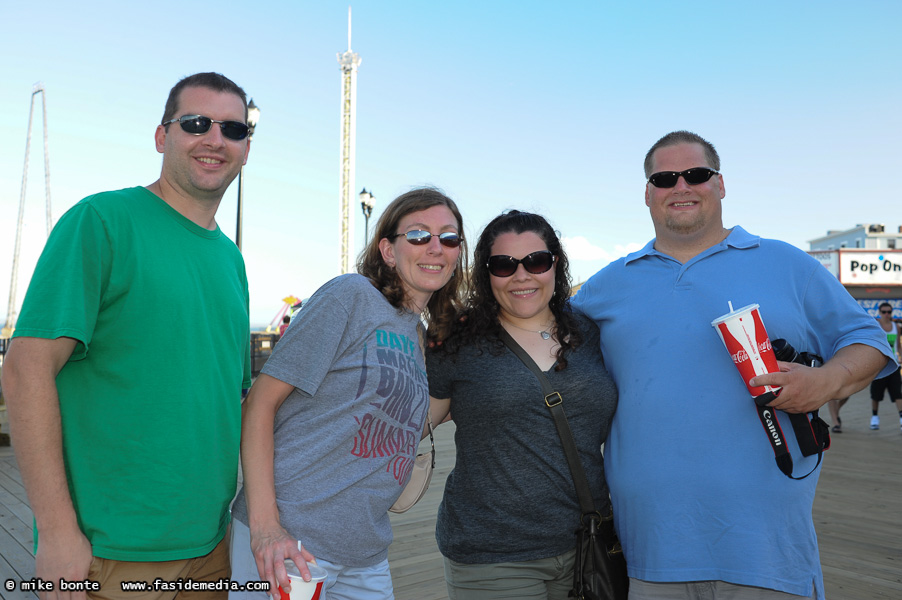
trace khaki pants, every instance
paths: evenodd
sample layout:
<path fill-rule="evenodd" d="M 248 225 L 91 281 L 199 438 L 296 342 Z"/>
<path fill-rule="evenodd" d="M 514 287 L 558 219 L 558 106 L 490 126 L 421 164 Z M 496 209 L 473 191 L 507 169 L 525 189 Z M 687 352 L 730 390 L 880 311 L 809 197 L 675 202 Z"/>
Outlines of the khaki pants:
<path fill-rule="evenodd" d="M 451 600 L 497 600 L 501 599 L 522 600 L 566 600 L 573 583 L 573 572 L 575 561 L 575 549 L 558 556 L 527 561 L 486 564 L 467 564 L 455 562 L 444 556 L 445 575 L 448 595 Z"/>
<path fill-rule="evenodd" d="M 207 555 L 189 559 L 155 562 L 120 561 L 95 557 L 89 570 L 88 580 L 100 582 L 101 591 L 89 591 L 87 595 L 90 600 L 227 600 L 228 589 L 198 591 L 179 589 L 179 580 L 185 585 L 189 579 L 195 582 L 217 582 L 228 579 L 230 575 L 228 540 L 229 536 L 228 531 L 217 546 Z M 147 584 L 144 590 L 123 590 L 123 582 L 128 586 L 129 582 Z"/>

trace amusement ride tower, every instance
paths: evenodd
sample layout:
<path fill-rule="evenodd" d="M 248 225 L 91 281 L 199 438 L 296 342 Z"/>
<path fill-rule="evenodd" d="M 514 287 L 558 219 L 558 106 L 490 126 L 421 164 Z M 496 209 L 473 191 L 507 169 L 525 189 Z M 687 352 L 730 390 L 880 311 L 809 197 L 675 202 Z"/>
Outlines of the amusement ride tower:
<path fill-rule="evenodd" d="M 338 54 L 338 60 L 342 74 L 340 128 L 340 256 L 339 268 L 341 275 L 350 272 L 351 241 L 353 237 L 353 223 L 351 217 L 351 197 L 355 189 L 356 120 L 356 103 L 357 71 L 361 61 L 359 55 L 351 51 L 351 10 L 349 6 L 348 19 L 348 51 Z"/>
<path fill-rule="evenodd" d="M 16 306 L 16 293 L 18 274 L 18 270 L 24 214 L 24 206 L 26 194 L 28 168 L 35 98 L 37 94 L 41 94 L 43 117 L 43 134 L 44 168 L 46 207 L 46 219 L 47 235 L 48 237 L 52 228 L 50 181 L 46 100 L 46 92 L 42 83 L 36 83 L 33 88 L 29 116 L 21 190 L 11 276 L 7 318 L 5 324 L 0 332 L 0 338 L 6 338 L 11 337 L 17 315 Z"/>

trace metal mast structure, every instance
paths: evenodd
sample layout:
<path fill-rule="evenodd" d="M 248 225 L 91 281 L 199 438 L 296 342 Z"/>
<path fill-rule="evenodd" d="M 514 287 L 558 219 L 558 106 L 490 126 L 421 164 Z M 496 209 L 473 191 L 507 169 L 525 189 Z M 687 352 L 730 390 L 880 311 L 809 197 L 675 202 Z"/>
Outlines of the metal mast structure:
<path fill-rule="evenodd" d="M 349 6 L 348 17 L 348 51 L 338 54 L 338 60 L 342 74 L 342 86 L 340 124 L 340 251 L 339 269 L 341 274 L 350 272 L 350 259 L 353 224 L 351 217 L 351 197 L 355 189 L 356 120 L 356 104 L 357 70 L 362 61 L 358 54 L 351 51 L 351 10 Z"/>
<path fill-rule="evenodd" d="M 235 243 L 239 250 L 242 250 L 243 218 L 244 197 L 243 170 L 243 164 L 239 171 L 238 180 L 238 193 L 236 223 L 236 234 Z M 255 128 L 258 123 L 261 111 L 254 103 L 252 97 L 247 105 L 248 144 L 252 141 L 252 137 L 255 131 Z"/>
<path fill-rule="evenodd" d="M 18 270 L 24 214 L 24 206 L 26 194 L 28 168 L 35 98 L 37 94 L 41 93 L 43 121 L 44 178 L 46 203 L 46 227 L 48 237 L 52 228 L 50 179 L 46 101 L 46 92 L 43 84 L 39 82 L 34 85 L 31 97 L 21 190 L 14 250 L 9 297 L 7 318 L 4 326 L 0 332 L 0 337 L 11 337 L 17 315 L 16 306 L 16 293 L 18 274 Z"/>

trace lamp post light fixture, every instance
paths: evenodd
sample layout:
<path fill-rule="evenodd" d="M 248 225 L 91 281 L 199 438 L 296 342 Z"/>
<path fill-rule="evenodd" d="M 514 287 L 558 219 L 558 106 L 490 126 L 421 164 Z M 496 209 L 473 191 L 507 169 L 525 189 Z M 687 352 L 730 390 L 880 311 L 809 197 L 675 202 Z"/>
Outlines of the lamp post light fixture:
<path fill-rule="evenodd" d="M 243 164 L 239 171 L 238 180 L 238 195 L 236 225 L 236 235 L 235 242 L 240 252 L 242 248 L 243 207 Z M 248 143 L 250 143 L 260 116 L 260 110 L 254 103 L 251 98 L 247 106 Z"/>
<path fill-rule="evenodd" d="M 361 207 L 365 221 L 364 234 L 364 248 L 368 241 L 368 237 L 369 231 L 368 227 L 369 219 L 372 214 L 374 206 L 374 196 L 364 188 L 363 188 L 359 195 L 361 202 Z"/>

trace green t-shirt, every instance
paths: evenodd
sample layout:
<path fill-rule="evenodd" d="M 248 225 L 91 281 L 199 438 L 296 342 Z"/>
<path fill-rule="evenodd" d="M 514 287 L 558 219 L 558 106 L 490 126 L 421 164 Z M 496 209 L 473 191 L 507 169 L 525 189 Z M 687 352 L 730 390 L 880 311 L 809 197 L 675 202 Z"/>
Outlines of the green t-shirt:
<path fill-rule="evenodd" d="M 228 507 L 236 488 L 240 427 L 240 393 L 250 382 L 248 292 L 244 261 L 237 247 L 218 229 L 209 231 L 188 220 L 147 189 L 139 187 L 86 197 L 65 214 L 55 226 L 34 272 L 14 335 L 51 339 L 70 336 L 79 342 L 57 379 L 62 422 L 63 450 L 71 494 L 80 525 L 98 557 L 132 561 L 162 561 L 202 556 L 222 539 L 229 521 Z"/>

